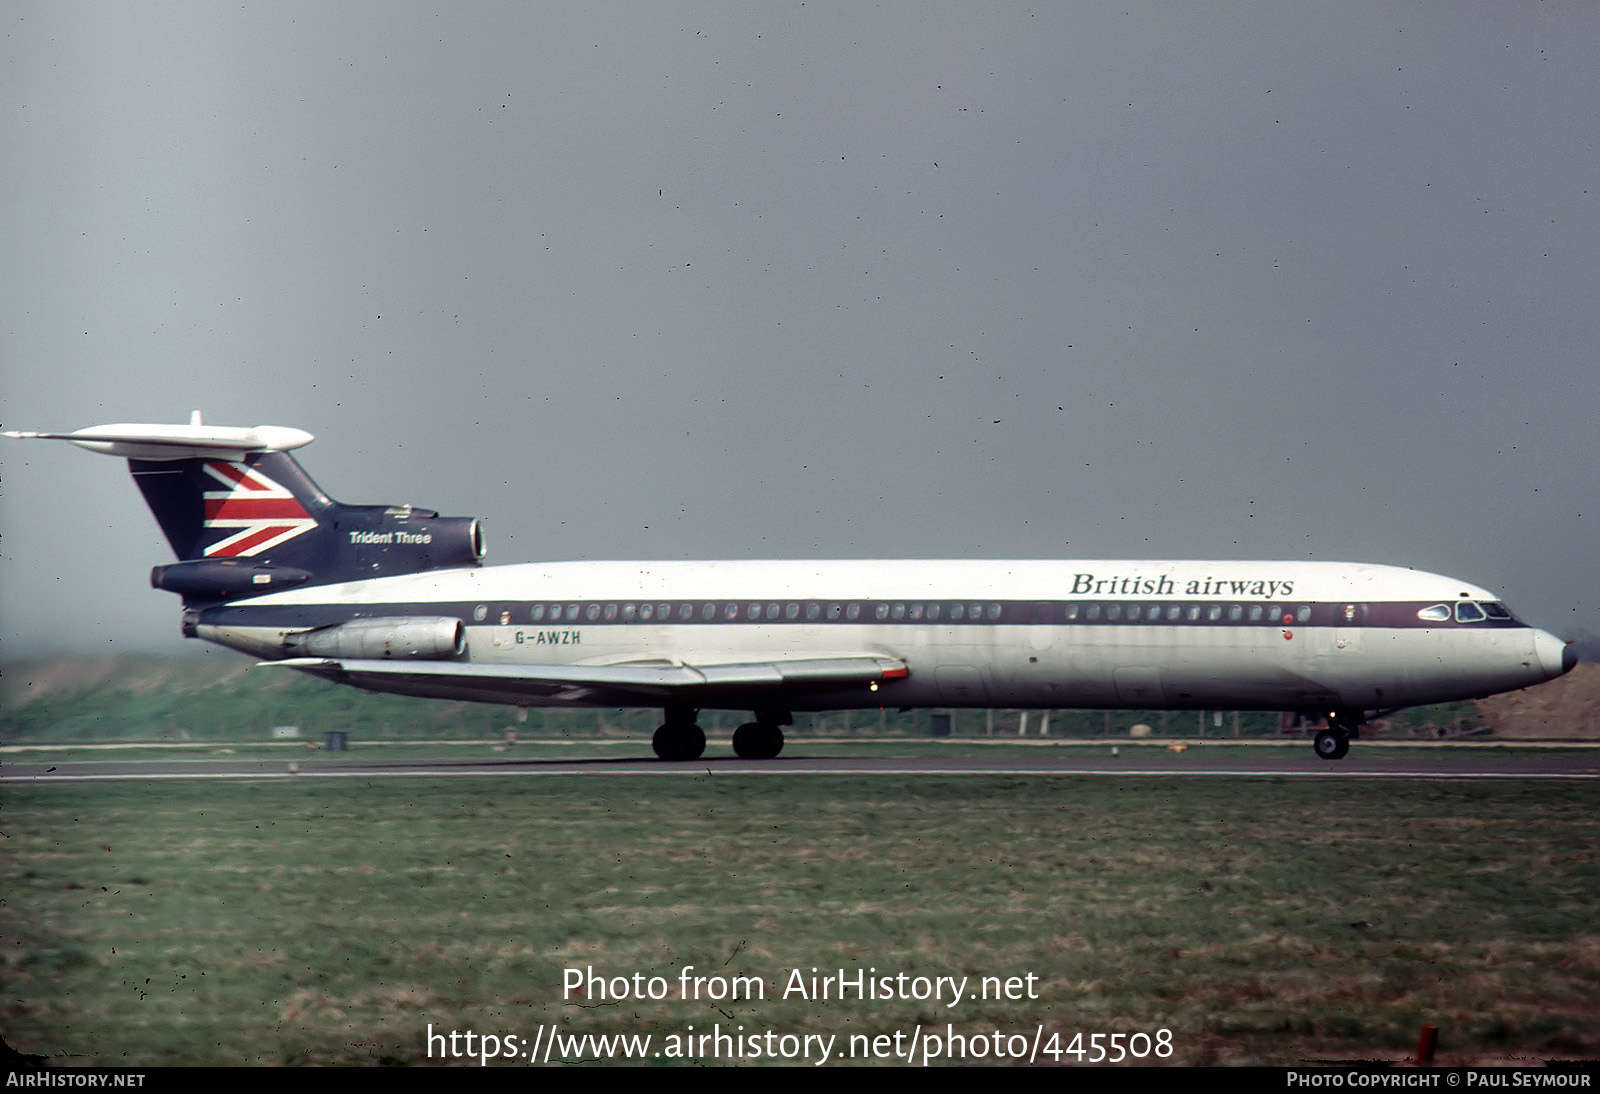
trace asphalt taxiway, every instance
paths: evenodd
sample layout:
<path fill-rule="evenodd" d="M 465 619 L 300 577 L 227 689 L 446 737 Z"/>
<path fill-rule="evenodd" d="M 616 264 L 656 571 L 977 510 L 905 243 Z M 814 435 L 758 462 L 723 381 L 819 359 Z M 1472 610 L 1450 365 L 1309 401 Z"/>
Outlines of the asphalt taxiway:
<path fill-rule="evenodd" d="M 927 776 L 1000 775 L 1128 778 L 1427 779 L 1600 780 L 1600 748 L 1356 747 L 1346 759 L 1330 763 L 1314 757 L 1309 747 L 1249 749 L 1119 747 L 1114 754 L 1110 745 L 1060 749 L 997 748 L 992 755 L 940 755 L 936 745 L 920 756 L 869 756 L 807 755 L 806 742 L 798 741 L 776 760 L 750 761 L 715 752 L 693 762 L 664 762 L 645 756 L 596 756 L 577 758 L 542 758 L 528 745 L 490 758 L 388 759 L 372 754 L 311 752 L 275 757 L 144 758 L 55 761 L 27 752 L 0 759 L 0 784 L 82 783 L 109 780 L 255 780 L 489 777 L 568 777 Z"/>

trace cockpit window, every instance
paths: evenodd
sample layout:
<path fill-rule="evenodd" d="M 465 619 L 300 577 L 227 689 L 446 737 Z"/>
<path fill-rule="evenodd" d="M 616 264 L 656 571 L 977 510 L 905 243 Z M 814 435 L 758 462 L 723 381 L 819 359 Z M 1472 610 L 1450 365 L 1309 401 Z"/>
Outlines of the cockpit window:
<path fill-rule="evenodd" d="M 1486 618 L 1484 611 L 1474 602 L 1464 601 L 1456 604 L 1455 609 L 1455 616 L 1457 621 L 1463 623 L 1479 622 Z"/>
<path fill-rule="evenodd" d="M 1498 602 L 1485 602 L 1480 605 L 1489 619 L 1496 620 L 1508 620 L 1512 619 L 1511 613 L 1504 605 Z"/>
<path fill-rule="evenodd" d="M 1448 621 L 1451 617 L 1451 610 L 1449 605 L 1443 604 L 1437 604 L 1423 609 L 1418 612 L 1418 617 L 1426 621 Z"/>

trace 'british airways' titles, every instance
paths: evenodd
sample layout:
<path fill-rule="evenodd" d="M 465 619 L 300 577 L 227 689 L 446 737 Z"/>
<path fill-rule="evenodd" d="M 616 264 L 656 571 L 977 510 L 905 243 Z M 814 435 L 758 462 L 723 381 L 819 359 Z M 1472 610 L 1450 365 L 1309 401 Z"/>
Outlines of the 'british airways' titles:
<path fill-rule="evenodd" d="M 1121 575 L 1102 576 L 1081 572 L 1075 574 L 1071 595 L 1124 595 L 1225 597 L 1270 599 L 1293 596 L 1293 580 L 1247 579 L 1218 579 L 1209 577 L 1187 581 L 1180 595 L 1178 583 L 1169 576 Z"/>

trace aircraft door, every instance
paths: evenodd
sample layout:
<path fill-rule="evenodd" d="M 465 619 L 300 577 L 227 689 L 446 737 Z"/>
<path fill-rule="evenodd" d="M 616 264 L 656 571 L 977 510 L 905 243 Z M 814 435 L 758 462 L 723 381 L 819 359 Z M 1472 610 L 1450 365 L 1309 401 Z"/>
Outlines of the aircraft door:
<path fill-rule="evenodd" d="M 1368 611 L 1368 606 L 1364 604 L 1347 604 L 1339 605 L 1336 609 L 1337 615 L 1333 632 L 1333 652 L 1337 654 L 1341 651 L 1357 651 L 1361 648 L 1362 626 Z"/>

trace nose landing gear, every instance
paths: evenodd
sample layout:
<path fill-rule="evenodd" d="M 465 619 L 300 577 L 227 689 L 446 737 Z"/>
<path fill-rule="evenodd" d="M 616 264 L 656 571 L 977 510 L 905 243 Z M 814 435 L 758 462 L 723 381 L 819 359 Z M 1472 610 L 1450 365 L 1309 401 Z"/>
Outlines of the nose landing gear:
<path fill-rule="evenodd" d="M 1327 728 L 1317 732 L 1314 738 L 1314 750 L 1319 758 L 1330 761 L 1340 760 L 1348 754 L 1351 739 L 1360 735 L 1360 727 L 1366 723 L 1364 712 L 1355 711 L 1331 711 L 1327 713 Z"/>
<path fill-rule="evenodd" d="M 1342 732 L 1331 729 L 1325 729 L 1317 733 L 1314 740 L 1314 748 L 1318 756 L 1325 760 L 1340 760 L 1348 753 L 1350 745 L 1349 738 Z"/>

